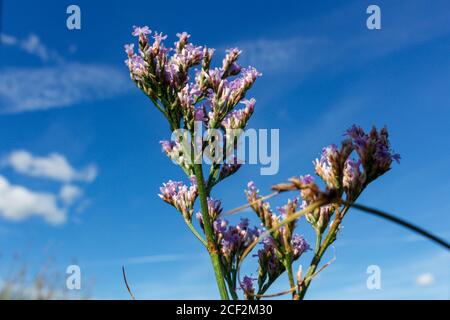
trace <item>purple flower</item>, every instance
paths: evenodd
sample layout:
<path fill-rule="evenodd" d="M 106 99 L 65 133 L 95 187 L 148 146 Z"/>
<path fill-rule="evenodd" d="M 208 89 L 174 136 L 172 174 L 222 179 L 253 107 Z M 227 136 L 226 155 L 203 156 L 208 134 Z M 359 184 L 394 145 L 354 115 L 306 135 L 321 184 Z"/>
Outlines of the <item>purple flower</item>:
<path fill-rule="evenodd" d="M 229 163 L 227 158 L 227 162 L 223 164 L 220 172 L 219 177 L 220 180 L 224 179 L 229 176 L 233 174 L 239 170 L 242 164 L 239 162 L 237 157 L 235 155 Z"/>
<path fill-rule="evenodd" d="M 134 54 L 134 44 L 127 44 L 123 47 L 125 48 L 125 52 L 127 53 L 128 57 L 132 57 Z"/>
<path fill-rule="evenodd" d="M 221 201 L 219 200 L 215 200 L 209 197 L 208 196 L 207 201 L 209 213 L 211 217 L 216 217 L 220 215 L 222 211 L 221 205 Z"/>
<path fill-rule="evenodd" d="M 253 113 L 256 100 L 253 98 L 249 100 L 243 100 L 241 103 L 245 104 L 245 109 L 239 109 L 235 110 L 228 114 L 222 122 L 222 126 L 226 129 L 243 129 L 246 125 L 249 119 Z"/>
<path fill-rule="evenodd" d="M 256 240 L 260 233 L 260 230 L 257 228 L 250 228 L 248 219 L 241 219 L 241 221 L 237 226 L 229 225 L 227 221 L 222 219 L 218 219 L 213 222 L 216 237 L 219 241 L 221 254 L 226 258 L 227 264 L 231 263 L 234 257 L 237 257 L 244 252 L 244 251 L 252 242 Z M 232 267 L 229 264 L 228 267 Z"/>
<path fill-rule="evenodd" d="M 207 121 L 208 118 L 205 115 L 205 113 L 203 109 L 201 108 L 196 108 L 195 111 L 195 121 Z"/>
<path fill-rule="evenodd" d="M 258 190 L 254 181 L 249 181 L 247 185 L 247 190 L 246 188 L 245 192 L 247 196 L 247 197 L 252 198 L 257 198 L 258 196 L 259 190 Z"/>
<path fill-rule="evenodd" d="M 140 81 L 146 74 L 145 62 L 144 61 L 142 57 L 134 54 L 135 55 L 131 56 L 127 61 L 126 59 L 126 64 L 128 65 L 132 79 L 135 80 Z"/>
<path fill-rule="evenodd" d="M 293 250 L 293 254 L 294 260 L 298 259 L 301 255 L 302 254 L 307 251 L 310 250 L 310 246 L 303 237 L 303 236 L 295 234 L 292 238 L 291 241 L 291 245 Z"/>
<path fill-rule="evenodd" d="M 185 186 L 182 182 L 169 180 L 168 182 L 164 183 L 160 189 L 160 193 L 158 196 L 164 201 L 175 207 L 179 211 L 181 212 L 184 217 L 191 221 L 193 212 L 193 206 L 198 194 L 197 186 L 194 180 L 191 180 L 191 186 Z"/>
<path fill-rule="evenodd" d="M 393 160 L 399 162 L 401 158 L 399 154 L 394 153 L 390 146 L 387 128 L 385 127 L 378 131 L 374 126 L 369 133 L 365 133 L 361 127 L 354 125 L 344 133 L 351 138 L 356 151 L 359 156 L 366 175 L 366 184 L 369 183 L 389 170 L 390 170 L 391 166 Z"/>
<path fill-rule="evenodd" d="M 316 159 L 313 163 L 315 166 L 316 173 L 323 179 L 329 188 L 339 188 L 339 167 L 340 155 L 337 147 L 334 143 L 322 149 L 322 154 L 320 159 Z"/>
<path fill-rule="evenodd" d="M 356 195 L 363 189 L 365 182 L 365 175 L 362 174 L 360 168 L 361 164 L 360 160 L 356 161 L 350 158 L 346 160 L 344 165 L 343 176 L 343 186 L 349 198 L 352 198 L 352 196 Z"/>
<path fill-rule="evenodd" d="M 223 219 L 216 219 L 213 223 L 213 227 L 216 234 L 220 235 L 226 232 L 226 229 L 228 225 L 228 221 L 227 221 Z"/>
<path fill-rule="evenodd" d="M 254 67 L 247 67 L 249 68 L 244 68 L 242 69 L 243 77 L 244 82 L 246 87 L 250 87 L 256 81 L 257 77 L 262 76 L 262 73 L 258 72 Z"/>
<path fill-rule="evenodd" d="M 181 52 L 181 51 L 183 48 L 188 42 L 188 40 L 190 36 L 188 33 L 184 32 L 180 33 L 177 33 L 176 35 L 179 39 L 179 41 L 175 42 L 175 46 L 177 50 L 177 52 Z"/>
<path fill-rule="evenodd" d="M 244 293 L 247 298 L 248 299 L 252 299 L 254 295 L 254 290 L 253 283 L 256 279 L 246 276 L 245 275 L 243 279 L 241 282 L 241 288 L 244 292 Z"/>
<path fill-rule="evenodd" d="M 274 239 L 271 236 L 264 238 L 262 242 L 263 246 L 261 249 L 259 249 L 257 254 L 260 272 L 269 274 L 269 279 L 274 279 L 283 272 L 285 268 L 280 259 L 278 258 L 276 244 Z"/>
<path fill-rule="evenodd" d="M 300 175 L 299 179 L 302 184 L 307 185 L 314 183 L 314 177 L 308 174 L 307 175 L 301 176 Z"/>
<path fill-rule="evenodd" d="M 164 140 L 160 141 L 160 142 L 162 149 L 166 154 L 170 154 L 172 152 L 173 148 L 175 145 L 175 143 L 171 141 Z"/>
<path fill-rule="evenodd" d="M 217 233 L 222 233 L 225 231 L 219 227 L 221 226 L 222 224 L 222 228 L 226 228 L 227 222 L 223 220 L 218 219 L 222 211 L 221 202 L 220 200 L 215 200 L 209 197 L 207 199 L 208 207 L 208 211 L 211 221 L 213 221 L 213 226 L 216 230 Z M 199 222 L 202 229 L 204 230 L 204 227 L 203 216 L 201 212 L 196 213 L 196 217 Z M 217 221 L 218 225 L 214 225 Z M 224 222 L 223 226 L 222 222 Z"/>
<path fill-rule="evenodd" d="M 163 35 L 162 31 L 161 33 L 159 33 L 155 32 L 153 36 L 153 38 L 155 41 L 155 42 L 159 44 L 160 43 L 164 40 L 167 39 L 167 35 Z"/>
<path fill-rule="evenodd" d="M 137 26 L 133 26 L 134 29 L 132 33 L 133 36 L 140 36 L 138 37 L 144 36 L 151 33 L 151 31 L 148 26 L 139 27 Z"/>
<path fill-rule="evenodd" d="M 188 173 L 192 173 L 192 160 L 190 156 L 190 152 L 189 147 L 186 143 L 182 143 L 178 141 L 171 141 L 163 140 L 159 142 L 162 148 L 162 149 L 171 160 L 176 164 L 180 166 Z"/>
<path fill-rule="evenodd" d="M 232 48 L 225 51 L 227 52 L 227 53 L 222 63 L 222 70 L 225 75 L 230 76 L 236 75 L 241 71 L 241 67 L 236 63 L 236 61 L 241 53 L 242 51 L 237 48 Z"/>
<path fill-rule="evenodd" d="M 293 200 L 289 199 L 287 204 L 281 207 L 277 207 L 278 212 L 280 213 L 283 218 L 287 218 L 290 215 L 295 213 L 299 205 L 299 198 L 294 198 Z"/>

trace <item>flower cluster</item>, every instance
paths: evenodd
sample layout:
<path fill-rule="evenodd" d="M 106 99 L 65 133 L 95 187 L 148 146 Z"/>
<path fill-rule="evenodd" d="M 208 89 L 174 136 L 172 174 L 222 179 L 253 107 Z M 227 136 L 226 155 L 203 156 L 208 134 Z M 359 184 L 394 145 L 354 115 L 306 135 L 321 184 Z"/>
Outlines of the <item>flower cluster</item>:
<path fill-rule="evenodd" d="M 241 219 L 240 223 L 235 226 L 234 225 L 230 225 L 228 221 L 219 218 L 215 220 L 213 225 L 216 237 L 219 244 L 219 249 L 221 253 L 222 260 L 225 271 L 229 273 L 236 269 L 240 258 L 249 245 L 257 239 L 260 234 L 261 230 L 255 227 L 251 228 L 249 225 L 249 220 L 245 218 Z"/>
<path fill-rule="evenodd" d="M 246 276 L 245 275 L 243 279 L 241 282 L 241 288 L 244 292 L 245 296 L 247 300 L 253 300 L 255 295 L 255 290 L 253 284 L 254 280 L 256 280 L 256 279 Z"/>
<path fill-rule="evenodd" d="M 321 200 L 324 195 L 320 190 L 319 186 L 317 185 L 313 176 L 309 175 L 304 175 L 306 176 L 295 177 L 289 180 L 300 190 L 300 194 L 302 201 L 300 208 L 303 210 L 314 203 Z M 306 212 L 305 217 L 308 222 L 312 225 L 315 230 L 319 233 L 323 232 L 327 227 L 329 223 L 330 219 L 334 212 L 335 208 L 331 205 L 324 205 L 314 210 Z"/>
<path fill-rule="evenodd" d="M 360 163 L 364 169 L 365 179 L 366 179 L 365 184 L 369 183 L 389 170 L 390 170 L 393 159 L 398 163 L 400 162 L 400 155 L 392 151 L 388 137 L 388 132 L 386 127 L 382 128 L 379 132 L 374 126 L 369 133 L 365 133 L 361 127 L 355 125 L 346 131 L 346 135 L 350 137 L 353 145 L 360 159 Z"/>
<path fill-rule="evenodd" d="M 276 240 L 270 236 L 263 239 L 263 247 L 259 249 L 257 254 L 259 267 L 258 274 L 258 286 L 265 292 L 264 288 L 271 284 L 275 280 L 285 271 L 286 267 L 283 254 L 279 249 Z M 303 236 L 296 234 L 291 238 L 290 244 L 293 254 L 291 263 L 295 261 L 306 251 L 310 250 L 310 246 L 304 238 Z"/>
<path fill-rule="evenodd" d="M 219 176 L 219 180 L 222 180 L 232 175 L 239 170 L 242 164 L 238 162 L 237 158 L 235 157 L 234 156 L 233 160 L 228 163 L 224 163 L 222 166 Z"/>
<path fill-rule="evenodd" d="M 215 221 L 220 215 L 222 211 L 221 201 L 219 200 L 215 200 L 209 197 L 207 199 L 209 218 L 210 216 L 211 221 Z M 196 217 L 199 222 L 202 229 L 204 230 L 203 217 L 201 213 L 202 212 L 197 212 Z"/>
<path fill-rule="evenodd" d="M 344 133 L 350 138 L 342 141 L 340 148 L 333 144 L 323 148 L 321 157 L 313 162 L 316 173 L 324 182 L 327 190 L 322 191 L 312 176 L 308 175 L 291 178 L 289 184 L 281 184 L 273 187 L 278 191 L 298 189 L 302 200 L 302 210 L 325 197 L 339 197 L 345 193 L 347 202 L 354 202 L 368 184 L 389 170 L 393 161 L 399 162 L 401 156 L 392 151 L 388 137 L 388 130 L 384 128 L 378 131 L 374 126 L 368 134 L 360 127 L 354 125 Z M 327 204 L 306 213 L 306 218 L 318 233 L 322 233 L 328 227 L 331 217 L 339 206 L 335 204 Z M 355 150 L 358 157 L 357 161 L 350 157 Z"/>
<path fill-rule="evenodd" d="M 192 221 L 193 209 L 194 203 L 196 199 L 198 194 L 198 190 L 196 181 L 195 177 L 191 177 L 191 184 L 189 187 L 185 185 L 179 181 L 173 181 L 169 180 L 168 182 L 164 183 L 160 190 L 159 197 L 164 201 L 175 207 L 179 211 L 182 213 L 183 217 L 189 221 Z"/>
<path fill-rule="evenodd" d="M 260 234 L 261 230 L 257 228 L 251 228 L 249 225 L 249 220 L 243 217 L 238 225 L 232 225 L 226 220 L 219 217 L 222 211 L 221 201 L 210 198 L 207 199 L 209 216 L 213 224 L 214 232 L 225 268 L 228 273 L 232 271 L 235 267 L 241 256 L 251 243 L 255 241 Z M 203 219 L 203 215 L 199 212 L 195 215 L 203 231 L 204 230 Z"/>
<path fill-rule="evenodd" d="M 253 113 L 256 101 L 253 97 L 251 100 L 243 100 L 242 102 L 245 106 L 245 108 L 235 110 L 228 114 L 222 122 L 222 126 L 226 129 L 230 130 L 231 129 L 243 129 L 246 125 L 248 121 Z"/>
<path fill-rule="evenodd" d="M 179 128 L 183 123 L 185 128 L 192 130 L 194 121 L 199 120 L 204 121 L 211 128 L 217 128 L 221 125 L 236 125 L 243 128 L 253 112 L 255 99 L 242 101 L 247 106 L 239 112 L 230 114 L 239 102 L 245 98 L 246 93 L 261 74 L 253 67 L 241 68 L 237 61 L 241 51 L 235 48 L 228 50 L 221 67 L 211 69 L 211 62 L 215 49 L 194 45 L 189 42 L 190 35 L 185 32 L 177 34 L 178 39 L 173 48 L 165 48 L 164 40 L 168 37 L 156 32 L 151 36 L 151 30 L 146 27 L 135 27 L 132 35 L 138 37 L 138 52 L 134 52 L 134 44 L 125 45 L 125 51 L 128 57 L 125 62 L 129 69 L 131 78 L 137 85 L 154 103 L 164 114 L 170 123 L 172 130 Z M 197 70 L 191 70 L 197 66 Z"/>
<path fill-rule="evenodd" d="M 254 182 L 250 182 L 245 192 L 248 200 L 252 208 L 260 219 L 263 226 L 270 231 L 270 235 L 263 240 L 263 246 L 257 253 L 259 266 L 258 275 L 258 284 L 261 291 L 265 291 L 265 289 L 295 261 L 306 251 L 311 248 L 302 235 L 293 234 L 296 224 L 297 218 L 277 228 L 276 227 L 285 219 L 289 219 L 292 215 L 296 213 L 299 207 L 299 198 L 294 198 L 293 200 L 289 199 L 286 205 L 277 208 L 279 215 L 272 212 L 269 203 L 262 201 L 259 191 Z"/>
<path fill-rule="evenodd" d="M 190 155 L 192 153 L 190 149 L 189 151 L 190 146 L 185 143 L 178 141 L 174 141 L 162 140 L 160 142 L 162 149 L 166 154 L 173 162 L 177 164 L 185 171 L 187 175 L 193 175 L 193 162 Z"/>

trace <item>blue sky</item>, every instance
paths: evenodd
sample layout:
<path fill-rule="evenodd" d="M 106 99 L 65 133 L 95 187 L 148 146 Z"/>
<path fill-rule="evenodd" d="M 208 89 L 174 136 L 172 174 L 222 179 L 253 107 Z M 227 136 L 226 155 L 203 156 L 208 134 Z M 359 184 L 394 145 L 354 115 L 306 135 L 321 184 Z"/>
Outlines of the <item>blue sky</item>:
<path fill-rule="evenodd" d="M 67 1 L 5 1 L 3 5 L 0 71 L 0 183 L 7 181 L 7 188 L 21 191 L 28 202 L 15 206 L 0 204 L 0 275 L 4 275 L 15 254 L 20 254 L 32 272 L 37 272 L 44 261 L 52 257 L 56 271 L 64 274 L 66 266 L 76 261 L 82 269 L 83 289 L 80 293 L 96 298 L 128 298 L 121 276 L 121 265 L 126 264 L 129 279 L 138 298 L 218 298 L 207 256 L 175 210 L 159 200 L 156 194 L 161 183 L 169 179 L 183 179 L 183 173 L 162 154 L 158 141 L 169 138 L 168 128 L 158 112 L 128 78 L 122 45 L 131 41 L 132 25 L 145 25 L 169 35 L 169 42 L 174 42 L 175 32 L 188 31 L 194 43 L 218 48 L 216 60 L 227 47 L 237 46 L 243 49 L 242 63 L 256 66 L 263 74 L 250 93 L 258 100 L 251 128 L 280 128 L 280 172 L 275 176 L 260 176 L 258 165 L 247 165 L 215 190 L 215 196 L 223 200 L 225 209 L 232 209 L 245 201 L 243 190 L 248 180 L 255 180 L 262 191 L 268 191 L 272 184 L 313 170 L 311 162 L 326 144 L 339 142 L 344 130 L 352 124 L 389 126 L 393 148 L 402 155 L 402 163 L 370 186 L 360 199 L 362 203 L 392 212 L 449 240 L 450 138 L 450 30 L 448 1 L 376 1 L 381 8 L 382 30 L 367 30 L 366 25 L 368 1 L 309 1 L 245 2 L 236 7 L 224 8 L 223 4 L 198 1 L 194 4 L 172 1 L 169 8 L 165 2 L 77 1 L 81 9 L 81 30 L 67 30 Z M 350 211 L 335 247 L 337 260 L 314 281 L 308 298 L 341 299 L 402 299 L 448 299 L 450 295 L 449 255 L 440 248 L 394 225 L 357 211 Z M 368 290 L 366 286 L 368 265 L 378 265 L 382 272 L 382 290 Z M 16 164 L 21 161 L 39 161 L 42 171 L 31 171 Z M 307 225 L 301 223 L 299 231 L 312 241 L 312 234 Z M 273 291 L 286 288 L 287 282 L 282 280 Z M 309 263 L 310 255 L 300 258 L 302 265 Z M 251 263 L 245 269 L 253 270 Z"/>

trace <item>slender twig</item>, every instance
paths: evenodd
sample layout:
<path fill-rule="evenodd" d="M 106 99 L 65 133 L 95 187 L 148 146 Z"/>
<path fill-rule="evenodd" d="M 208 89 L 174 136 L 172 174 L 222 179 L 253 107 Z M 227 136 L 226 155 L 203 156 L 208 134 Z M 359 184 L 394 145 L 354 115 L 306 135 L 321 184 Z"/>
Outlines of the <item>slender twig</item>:
<path fill-rule="evenodd" d="M 307 280 L 307 278 L 310 282 L 313 279 L 321 272 L 330 265 L 336 260 L 336 253 L 334 252 L 333 258 L 325 264 L 320 268 L 319 269 L 319 270 L 315 272 L 310 276 L 309 277 L 304 279 L 303 281 Z"/>
<path fill-rule="evenodd" d="M 279 194 L 280 192 L 278 191 L 276 191 L 272 193 L 265 196 L 261 197 L 254 201 L 238 207 L 228 211 L 223 214 L 223 216 L 228 216 L 246 209 L 259 202 L 260 201 L 264 201 L 273 197 Z"/>
<path fill-rule="evenodd" d="M 346 201 L 340 201 L 344 204 L 364 212 L 370 213 L 390 221 L 398 224 L 427 238 L 432 241 L 450 250 L 450 244 L 444 240 L 437 236 L 415 225 L 404 220 L 394 216 L 386 212 L 370 207 L 360 204 L 350 202 Z M 262 197 L 257 200 L 228 211 L 222 215 L 227 216 L 241 211 L 247 208 L 261 200 L 263 201 L 273 197 L 279 194 L 281 192 L 277 191 Z"/>
<path fill-rule="evenodd" d="M 276 297 L 288 294 L 293 292 L 297 289 L 294 287 L 290 289 L 289 290 L 278 293 L 272 294 L 258 294 L 254 295 L 254 297 L 259 298 L 269 298 Z"/>
<path fill-rule="evenodd" d="M 122 272 L 124 281 L 127 289 L 132 299 L 132 300 L 136 300 L 134 295 L 131 290 L 129 285 L 127 279 L 124 266 L 122 266 Z"/>
<path fill-rule="evenodd" d="M 442 246 L 448 250 L 450 250 L 450 244 L 444 240 L 417 226 L 413 224 L 392 215 L 383 211 L 363 205 L 354 203 L 349 203 L 349 205 L 354 208 L 383 218 L 400 225 L 423 236 L 436 243 Z"/>
<path fill-rule="evenodd" d="M 264 232 L 255 240 L 251 243 L 243 253 L 237 266 L 237 270 L 238 282 L 241 283 L 240 276 L 240 268 L 243 262 L 246 257 L 261 240 L 284 225 L 289 223 L 314 210 L 324 205 L 330 201 L 327 199 L 321 199 L 311 204 L 305 208 L 291 215 L 277 224 L 272 228 Z"/>
<path fill-rule="evenodd" d="M 191 222 L 185 218 L 185 220 L 184 218 L 186 224 L 194 235 L 195 235 L 202 244 L 207 248 L 207 243 L 195 228 Z"/>

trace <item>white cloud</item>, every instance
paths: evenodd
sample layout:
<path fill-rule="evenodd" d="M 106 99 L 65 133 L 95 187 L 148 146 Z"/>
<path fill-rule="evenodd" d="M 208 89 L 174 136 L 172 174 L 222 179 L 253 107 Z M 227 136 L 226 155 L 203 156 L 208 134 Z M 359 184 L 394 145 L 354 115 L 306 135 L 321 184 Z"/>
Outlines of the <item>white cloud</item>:
<path fill-rule="evenodd" d="M 110 66 L 95 64 L 66 63 L 55 66 L 36 68 L 15 68 L 0 70 L 0 113 L 16 113 L 66 107 L 81 103 L 104 99 L 123 94 L 131 88 L 131 83 L 124 70 L 119 70 Z"/>
<path fill-rule="evenodd" d="M 13 46 L 11 45 L 16 45 L 18 41 L 16 38 L 10 35 L 2 34 L 0 34 L 0 42 L 2 45 Z"/>
<path fill-rule="evenodd" d="M 16 172 L 30 176 L 50 179 L 68 183 L 68 182 L 75 181 L 92 182 L 97 177 L 97 170 L 94 165 L 90 165 L 80 170 L 76 170 L 63 155 L 56 153 L 51 153 L 45 157 L 33 156 L 30 152 L 23 150 L 15 150 L 3 159 L 3 164 L 12 167 Z"/>
<path fill-rule="evenodd" d="M 424 274 L 420 274 L 416 279 L 416 284 L 420 286 L 428 286 L 434 283 L 434 278 L 433 274 L 429 273 L 422 273 Z"/>
<path fill-rule="evenodd" d="M 83 192 L 80 188 L 74 185 L 66 184 L 60 189 L 59 196 L 62 201 L 67 205 L 71 205 L 74 201 L 78 199 L 82 196 Z"/>
<path fill-rule="evenodd" d="M 322 58 L 318 53 L 326 50 L 330 44 L 328 40 L 322 38 L 295 36 L 282 39 L 257 39 L 253 41 L 243 42 L 237 45 L 244 52 L 241 56 L 241 62 L 244 66 L 248 64 L 255 66 L 259 70 L 263 72 L 285 72 L 288 67 L 291 71 L 294 68 L 297 73 L 300 72 L 305 73 L 315 68 L 317 64 L 322 62 Z"/>
<path fill-rule="evenodd" d="M 4 34 L 0 34 L 0 40 L 1 44 L 9 46 L 15 46 L 27 53 L 34 56 L 38 57 L 41 61 L 46 62 L 52 61 L 59 62 L 63 62 L 63 58 L 55 51 L 50 49 L 44 44 L 38 36 L 34 34 L 29 34 L 25 39 L 19 39 L 11 35 Z"/>
<path fill-rule="evenodd" d="M 36 192 L 32 191 L 22 186 L 14 185 L 10 184 L 6 178 L 0 175 L 0 216 L 6 219 L 14 221 L 20 221 L 33 216 L 40 216 L 47 222 L 53 224 L 60 224 L 66 221 L 66 211 L 58 207 L 56 198 L 52 193 Z"/>
<path fill-rule="evenodd" d="M 47 47 L 36 34 L 31 34 L 26 38 L 22 39 L 6 34 L 0 34 L 0 44 L 15 48 L 37 57 L 43 62 L 52 66 L 32 68 L 33 67 L 7 68 L 0 70 L 0 113 L 16 113 L 66 107 L 81 103 L 112 97 L 125 93 L 132 88 L 131 82 L 128 78 L 126 69 L 122 70 L 114 67 L 100 64 L 93 64 L 71 63 L 65 62 L 63 57 L 57 52 Z M 68 48 L 73 54 L 74 47 Z"/>
<path fill-rule="evenodd" d="M 95 266 L 116 265 L 120 265 L 129 266 L 134 265 L 153 264 L 175 262 L 188 261 L 192 261 L 200 259 L 205 256 L 198 254 L 153 254 L 155 255 L 138 256 L 132 257 L 128 257 L 117 259 L 113 259 L 93 261 L 89 262 L 89 265 Z"/>

